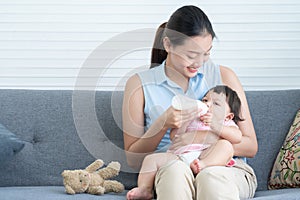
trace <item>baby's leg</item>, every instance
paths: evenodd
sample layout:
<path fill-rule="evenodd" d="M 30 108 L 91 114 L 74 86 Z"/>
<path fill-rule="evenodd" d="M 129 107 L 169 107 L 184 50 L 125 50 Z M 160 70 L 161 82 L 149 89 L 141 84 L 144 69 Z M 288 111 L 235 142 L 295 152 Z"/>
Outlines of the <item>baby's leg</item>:
<path fill-rule="evenodd" d="M 145 157 L 138 177 L 138 187 L 134 188 L 127 193 L 127 198 L 128 200 L 139 199 L 152 199 L 152 193 L 154 181 L 158 169 L 169 161 L 177 159 L 177 156 L 171 153 L 154 153 L 156 154 L 151 154 Z"/>
<path fill-rule="evenodd" d="M 191 168 L 194 174 L 198 174 L 200 171 L 206 167 L 211 166 L 226 166 L 229 161 L 230 161 L 232 157 L 234 152 L 232 144 L 229 141 L 221 139 L 216 142 L 216 144 L 203 151 L 200 156 L 200 159 L 195 159 L 190 165 Z"/>

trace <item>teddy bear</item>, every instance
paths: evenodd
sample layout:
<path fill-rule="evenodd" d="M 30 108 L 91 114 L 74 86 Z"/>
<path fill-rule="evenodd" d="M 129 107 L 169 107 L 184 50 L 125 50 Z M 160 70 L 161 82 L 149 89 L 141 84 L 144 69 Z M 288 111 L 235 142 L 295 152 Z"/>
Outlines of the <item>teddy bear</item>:
<path fill-rule="evenodd" d="M 86 193 L 98 195 L 101 195 L 105 193 L 112 192 L 121 193 L 124 189 L 124 185 L 116 180 L 106 180 L 118 175 L 120 168 L 120 162 L 111 162 L 106 166 L 108 167 L 100 168 L 105 164 L 101 159 L 97 159 L 87 167 L 84 169 L 68 170 L 64 170 L 61 174 L 63 178 L 63 182 L 65 189 L 66 193 L 71 194 L 82 193 Z"/>

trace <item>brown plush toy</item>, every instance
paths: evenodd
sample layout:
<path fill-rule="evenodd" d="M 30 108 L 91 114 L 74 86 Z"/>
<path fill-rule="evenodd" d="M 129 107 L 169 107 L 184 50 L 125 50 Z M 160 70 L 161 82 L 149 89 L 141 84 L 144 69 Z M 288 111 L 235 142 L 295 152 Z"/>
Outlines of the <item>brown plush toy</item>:
<path fill-rule="evenodd" d="M 119 182 L 115 180 L 105 180 L 117 176 L 120 170 L 120 162 L 113 162 L 109 163 L 107 167 L 100 169 L 104 164 L 103 160 L 98 159 L 91 164 L 83 170 L 79 169 L 80 170 L 64 170 L 61 175 L 62 175 L 66 193 L 71 194 L 81 193 L 85 192 L 90 194 L 101 195 L 108 192 L 116 192 L 118 193 L 124 191 L 124 185 Z"/>

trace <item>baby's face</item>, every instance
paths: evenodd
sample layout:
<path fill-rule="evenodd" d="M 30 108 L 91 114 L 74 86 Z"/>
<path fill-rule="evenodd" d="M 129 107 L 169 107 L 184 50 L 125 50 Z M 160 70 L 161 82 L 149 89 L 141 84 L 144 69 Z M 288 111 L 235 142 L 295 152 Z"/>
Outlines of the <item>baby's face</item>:
<path fill-rule="evenodd" d="M 216 116 L 217 120 L 224 120 L 228 113 L 229 115 L 230 111 L 230 108 L 226 100 L 226 95 L 222 94 L 223 93 L 219 94 L 212 91 L 209 91 L 205 97 L 204 96 L 202 100 L 209 108 L 208 112 L 212 113 L 215 118 Z"/>

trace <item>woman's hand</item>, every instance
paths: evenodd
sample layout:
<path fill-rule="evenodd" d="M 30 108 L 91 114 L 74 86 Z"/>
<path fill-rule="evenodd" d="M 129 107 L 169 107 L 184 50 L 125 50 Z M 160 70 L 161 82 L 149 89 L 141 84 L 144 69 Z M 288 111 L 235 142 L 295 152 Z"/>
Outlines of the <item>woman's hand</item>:
<path fill-rule="evenodd" d="M 199 111 L 199 110 L 194 109 L 184 110 L 177 110 L 170 106 L 161 116 L 161 121 L 162 119 L 164 123 L 163 124 L 164 128 L 174 128 L 176 129 L 182 127 L 185 123 L 190 121 L 196 118 Z"/>
<path fill-rule="evenodd" d="M 190 144 L 197 143 L 195 140 L 195 137 L 197 133 L 197 131 L 192 131 L 194 132 L 187 132 L 183 134 L 175 135 L 172 141 L 172 144 L 170 148 L 169 149 L 170 151 L 174 151 L 181 147 L 185 146 Z"/>

